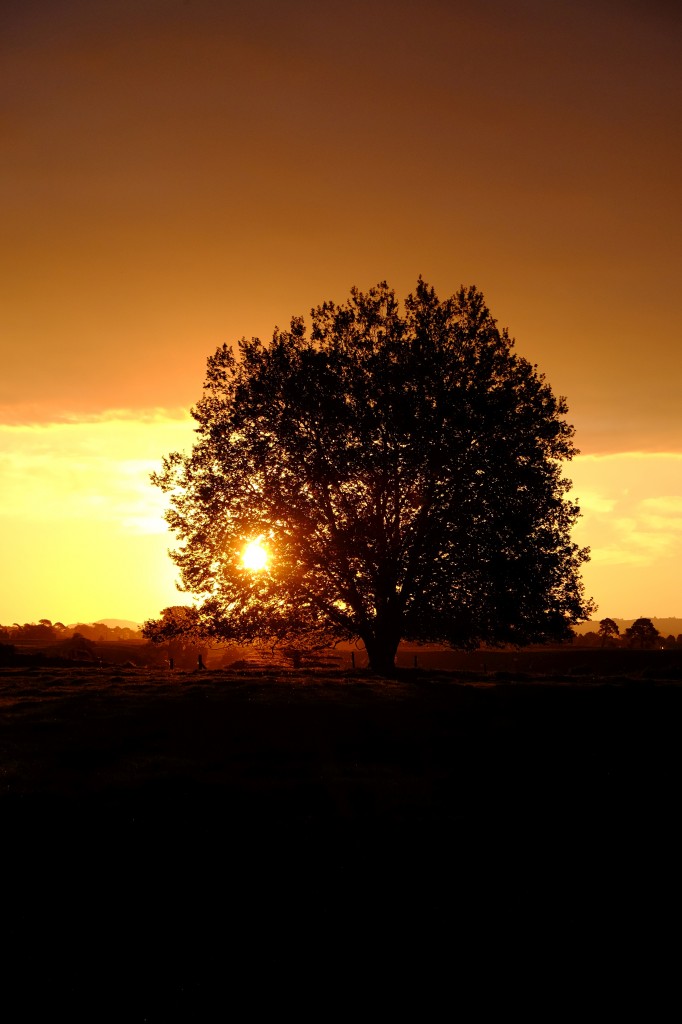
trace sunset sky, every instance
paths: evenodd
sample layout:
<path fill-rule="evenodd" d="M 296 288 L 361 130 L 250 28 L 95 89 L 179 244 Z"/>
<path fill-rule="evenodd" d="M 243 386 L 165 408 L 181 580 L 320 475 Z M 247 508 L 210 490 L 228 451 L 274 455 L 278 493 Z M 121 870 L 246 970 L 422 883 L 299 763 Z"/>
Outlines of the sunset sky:
<path fill-rule="evenodd" d="M 0 7 L 0 221 L 3 240 L 0 315 L 0 624 L 49 618 L 67 623 L 115 617 L 140 621 L 179 601 L 160 492 L 148 482 L 162 455 L 193 443 L 189 409 L 200 397 L 206 359 L 221 343 L 271 332 L 326 299 L 344 300 L 353 284 L 365 290 L 384 278 L 403 298 L 423 275 L 443 299 L 465 283 L 481 288 L 494 315 L 568 403 L 581 454 L 566 468 L 584 513 L 574 538 L 593 549 L 584 579 L 601 617 L 682 616 L 682 209 L 682 8 L 669 0 L 420 0 L 4 0 Z"/>

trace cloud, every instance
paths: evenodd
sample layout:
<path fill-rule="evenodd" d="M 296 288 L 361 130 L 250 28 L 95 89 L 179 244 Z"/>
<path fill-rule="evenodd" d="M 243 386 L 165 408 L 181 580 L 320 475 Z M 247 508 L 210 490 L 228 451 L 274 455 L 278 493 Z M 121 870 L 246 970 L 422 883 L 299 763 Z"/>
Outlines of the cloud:
<path fill-rule="evenodd" d="M 591 560 L 584 572 L 587 589 L 597 600 L 604 614 L 631 617 L 641 613 L 679 615 L 682 611 L 678 581 L 682 555 L 682 455 L 678 453 L 655 453 L 627 452 L 608 455 L 576 457 L 571 464 L 572 492 L 581 507 L 582 515 L 573 534 L 577 542 L 591 548 Z"/>
<path fill-rule="evenodd" d="M 596 513 L 607 513 L 612 511 L 616 503 L 614 499 L 605 497 L 604 495 L 588 491 L 582 491 L 580 498 L 580 507 L 584 515 L 591 512 Z"/>
<path fill-rule="evenodd" d="M 0 424 L 0 484 L 3 496 L 0 517 L 35 523 L 50 523 L 58 520 L 100 522 L 120 533 L 161 533 L 167 530 L 163 517 L 165 503 L 163 495 L 149 483 L 150 474 L 161 467 L 162 457 L 172 450 L 191 447 L 193 420 L 186 412 L 183 417 L 154 408 L 139 414 L 118 409 L 101 415 L 44 424 Z"/>
<path fill-rule="evenodd" d="M 155 615 L 165 606 L 187 601 L 176 589 L 177 571 L 166 552 L 173 541 L 163 517 L 166 499 L 149 481 L 150 472 L 160 468 L 163 455 L 192 447 L 194 420 L 185 412 L 180 415 L 175 410 L 151 409 L 140 413 L 117 409 L 101 415 L 42 423 L 0 424 L 0 563 L 3 568 L 3 587 L 0 593 L 0 622 L 34 621 L 43 616 L 64 621 L 91 621 L 108 616 L 142 620 Z"/>
<path fill-rule="evenodd" d="M 22 428 L 43 427 L 55 425 L 72 425 L 81 426 L 92 423 L 132 423 L 169 424 L 175 422 L 187 422 L 191 419 L 185 407 L 108 408 L 96 411 L 69 412 L 61 408 L 52 408 L 48 402 L 37 403 L 23 402 L 9 404 L 0 402 L 0 430 L 4 427 Z"/>
<path fill-rule="evenodd" d="M 663 495 L 663 496 L 644 499 L 640 504 L 642 519 L 649 529 L 659 531 L 665 531 L 673 535 L 682 531 L 682 496 L 672 495 Z"/>

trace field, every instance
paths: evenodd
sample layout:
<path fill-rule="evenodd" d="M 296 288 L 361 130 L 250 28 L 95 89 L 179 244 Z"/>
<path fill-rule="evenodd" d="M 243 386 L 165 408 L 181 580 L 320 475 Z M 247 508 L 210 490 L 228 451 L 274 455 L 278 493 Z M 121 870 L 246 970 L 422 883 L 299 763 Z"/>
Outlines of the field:
<path fill-rule="evenodd" d="M 116 667 L 0 669 L 0 769 L 5 925 L 12 957 L 5 960 L 6 980 L 40 961 L 41 986 L 24 987 L 26 1020 L 42 998 L 68 1007 L 72 1019 L 107 1020 L 108 999 L 122 1021 L 215 1019 L 196 1015 L 197 1004 L 217 987 L 238 988 L 255 963 L 272 985 L 276 967 L 288 964 L 277 992 L 301 971 L 319 978 L 348 961 L 354 974 L 390 953 L 394 966 L 409 951 L 413 970 L 419 955 L 455 958 L 455 948 L 511 950 L 522 934 L 540 946 L 569 939 L 582 950 L 637 927 L 650 932 L 679 896 L 682 687 L 676 662 L 644 651 L 629 675 L 597 658 L 591 672 L 465 671 L 400 670 L 394 679 L 376 679 L 361 671 L 175 671 Z"/>

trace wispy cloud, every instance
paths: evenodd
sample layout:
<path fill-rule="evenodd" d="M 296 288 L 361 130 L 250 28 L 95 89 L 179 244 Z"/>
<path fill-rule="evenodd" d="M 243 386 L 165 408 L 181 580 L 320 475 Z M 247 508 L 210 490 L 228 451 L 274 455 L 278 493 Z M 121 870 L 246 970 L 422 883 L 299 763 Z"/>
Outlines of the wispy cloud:
<path fill-rule="evenodd" d="M 582 517 L 575 531 L 576 541 L 591 547 L 591 561 L 585 570 L 586 583 L 604 614 L 631 616 L 641 613 L 679 615 L 682 611 L 678 582 L 682 563 L 682 453 L 628 453 L 576 457 L 570 468 L 574 495 L 581 505 Z"/>
<path fill-rule="evenodd" d="M 166 553 L 172 539 L 164 520 L 165 498 L 150 482 L 150 473 L 160 468 L 163 455 L 192 447 L 194 422 L 189 415 L 155 409 L 141 414 L 119 410 L 91 417 L 39 424 L 0 424 L 0 557 L 4 584 L 0 598 L 0 621 L 31 621 L 43 616 L 69 621 L 90 621 L 106 615 L 141 620 L 156 614 L 163 606 L 184 601 L 175 588 L 177 573 Z"/>
<path fill-rule="evenodd" d="M 163 495 L 149 484 L 150 473 L 160 468 L 163 455 L 176 448 L 186 448 L 192 444 L 192 421 L 187 413 L 182 417 L 159 410 L 149 410 L 140 415 L 124 410 L 115 410 L 102 415 L 45 424 L 0 425 L 0 480 L 2 488 L 1 516 L 37 523 L 59 520 L 101 522 L 121 533 L 142 533 L 165 532 Z"/>

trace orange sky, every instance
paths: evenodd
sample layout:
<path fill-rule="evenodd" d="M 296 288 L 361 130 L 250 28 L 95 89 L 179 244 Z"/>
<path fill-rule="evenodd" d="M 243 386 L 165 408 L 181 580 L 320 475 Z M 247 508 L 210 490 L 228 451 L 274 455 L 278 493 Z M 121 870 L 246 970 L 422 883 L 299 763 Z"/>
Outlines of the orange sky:
<path fill-rule="evenodd" d="M 404 296 L 421 273 L 443 296 L 470 282 L 482 289 L 494 314 L 568 402 L 583 457 L 567 469 L 586 510 L 577 538 L 594 550 L 585 578 L 603 616 L 682 615 L 682 468 L 680 234 L 682 23 L 675 4 L 640 0 L 425 2 L 302 2 L 298 0 L 5 0 L 0 9 L 0 221 L 3 235 L 0 316 L 0 555 L 3 567 L 0 620 L 145 618 L 176 599 L 159 497 L 147 479 L 163 453 L 192 443 L 186 409 L 199 398 L 206 358 L 218 345 L 246 334 L 262 336 L 326 298 L 343 301 L 353 283 L 364 289 L 384 278 Z"/>

